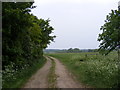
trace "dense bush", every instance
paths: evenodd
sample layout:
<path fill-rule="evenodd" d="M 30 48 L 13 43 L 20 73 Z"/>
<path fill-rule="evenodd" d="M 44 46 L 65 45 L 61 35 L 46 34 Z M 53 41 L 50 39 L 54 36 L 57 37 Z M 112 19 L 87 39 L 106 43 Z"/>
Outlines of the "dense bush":
<path fill-rule="evenodd" d="M 18 72 L 23 71 L 23 69 L 30 68 L 28 67 L 34 66 L 34 63 L 36 63 L 43 59 L 43 49 L 45 49 L 50 42 L 54 40 L 52 39 L 56 36 L 50 36 L 50 35 L 54 29 L 49 25 L 49 21 L 51 20 L 38 19 L 38 18 L 32 14 L 30 14 L 31 10 L 32 9 L 36 7 L 34 5 L 33 7 L 33 2 L 21 2 L 17 3 L 11 2 L 3 2 L 2 5 L 2 45 L 2 61 L 3 79 L 3 85 L 4 87 L 4 82 L 6 82 L 5 80 L 13 81 L 16 79 L 15 76 Z"/>

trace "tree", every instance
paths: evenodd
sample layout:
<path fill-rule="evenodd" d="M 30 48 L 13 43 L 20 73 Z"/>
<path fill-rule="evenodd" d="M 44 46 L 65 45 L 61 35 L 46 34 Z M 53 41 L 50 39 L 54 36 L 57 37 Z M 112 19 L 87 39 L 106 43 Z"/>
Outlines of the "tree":
<path fill-rule="evenodd" d="M 80 49 L 79 48 L 75 48 L 74 47 L 73 52 L 78 53 L 80 52 Z"/>
<path fill-rule="evenodd" d="M 44 48 L 44 50 L 47 46 L 47 44 L 50 44 L 50 41 L 54 41 L 54 38 L 57 36 L 50 36 L 50 35 L 54 29 L 54 28 L 49 25 L 50 20 L 49 19 L 45 20 L 44 19 L 40 19 L 39 21 L 39 25 L 42 31 L 41 30 L 42 33 L 41 38 L 42 40 L 41 45 L 42 43 L 42 48 Z"/>
<path fill-rule="evenodd" d="M 43 49 L 45 49 L 50 42 L 51 40 L 52 42 L 55 37 L 50 35 L 54 29 L 53 28 L 53 27 L 49 25 L 49 21 L 51 20 L 38 19 L 37 17 L 30 13 L 31 9 L 35 8 L 35 6 L 33 6 L 33 2 L 18 2 L 16 3 L 12 2 L 2 3 L 2 45 L 3 43 L 2 52 L 2 61 L 3 69 L 5 69 L 5 66 L 10 65 L 11 62 L 16 64 L 15 65 L 15 66 L 19 66 L 19 68 L 23 67 L 27 64 L 32 65 L 34 60 L 36 60 L 36 61 L 42 58 L 43 58 Z"/>
<path fill-rule="evenodd" d="M 30 20 L 30 16 L 29 12 L 30 12 L 32 8 L 35 8 L 32 6 L 33 2 L 27 2 L 23 3 L 19 2 L 20 3 L 6 2 L 8 3 L 3 2 L 2 5 L 2 43 L 3 45 L 2 49 L 3 53 L 2 51 L 3 58 L 2 56 L 3 67 L 10 64 L 10 62 L 14 62 L 17 63 L 19 61 L 23 60 L 23 57 L 24 55 L 27 56 L 26 58 L 25 56 L 26 60 L 28 57 L 28 56 L 27 52 L 29 52 L 29 48 L 27 43 L 29 43 L 29 38 L 30 40 L 28 33 L 27 35 L 28 31 L 28 28 L 32 25 L 32 21 Z"/>
<path fill-rule="evenodd" d="M 71 49 L 70 47 L 67 51 L 68 53 L 72 53 L 73 51 L 72 47 Z"/>
<path fill-rule="evenodd" d="M 108 52 L 114 51 L 112 50 L 118 49 L 118 54 L 119 56 L 120 41 L 120 11 L 116 10 L 112 10 L 112 12 L 107 15 L 105 22 L 106 23 L 102 26 L 101 26 L 100 30 L 102 30 L 102 34 L 99 34 L 98 41 L 102 41 L 99 46 L 99 48 L 100 46 L 99 51 L 106 55 L 110 53 Z"/>
<path fill-rule="evenodd" d="M 3 85 L 1 85 L 5 88 L 10 88 L 11 79 L 14 83 L 16 82 L 17 78 L 21 78 L 21 75 L 24 75 L 28 74 L 23 72 L 27 70 L 29 71 L 28 69 L 35 66 L 37 62 L 38 63 L 41 64 L 44 62 L 45 62 L 43 55 L 43 49 L 45 49 L 50 42 L 51 40 L 52 42 L 55 37 L 50 35 L 54 29 L 53 28 L 53 27 L 49 25 L 49 21 L 51 20 L 38 19 L 37 17 L 30 13 L 31 9 L 32 9 L 36 6 L 33 6 L 33 2 L 15 2 L 17 3 L 11 2 L 4 2 L 6 3 L 2 3 L 2 47 L 2 70 L 3 78 L 2 76 L 3 81 Z"/>

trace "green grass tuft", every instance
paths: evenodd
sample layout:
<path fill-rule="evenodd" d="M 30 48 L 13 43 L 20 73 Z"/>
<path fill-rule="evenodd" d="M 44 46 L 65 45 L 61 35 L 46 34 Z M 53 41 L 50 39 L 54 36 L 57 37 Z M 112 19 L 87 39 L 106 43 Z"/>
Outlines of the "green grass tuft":
<path fill-rule="evenodd" d="M 48 83 L 49 83 L 48 87 L 51 88 L 56 88 L 56 80 L 55 67 L 56 63 L 55 62 L 52 58 L 48 57 L 50 58 L 52 62 L 52 67 L 51 65 L 50 71 L 48 77 Z"/>

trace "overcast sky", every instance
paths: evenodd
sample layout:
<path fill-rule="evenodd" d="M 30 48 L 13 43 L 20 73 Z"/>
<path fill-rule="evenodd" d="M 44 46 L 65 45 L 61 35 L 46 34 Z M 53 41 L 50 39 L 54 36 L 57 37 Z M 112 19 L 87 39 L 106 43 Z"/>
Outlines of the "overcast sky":
<path fill-rule="evenodd" d="M 114 10 L 118 8 L 118 1 L 120 0 L 33 0 L 35 1 L 34 5 L 37 6 L 36 8 L 32 10 L 32 13 L 38 17 L 39 18 L 48 19 L 48 17 L 51 21 L 50 20 L 50 25 L 55 29 L 53 35 L 56 35 L 55 42 L 53 42 L 47 47 L 50 49 L 64 49 L 73 48 L 88 49 L 98 48 L 99 44 L 98 40 L 97 42 L 98 35 L 100 32 L 100 28 L 104 23 L 105 18 L 106 20 L 106 15 L 111 12 L 112 8 Z"/>

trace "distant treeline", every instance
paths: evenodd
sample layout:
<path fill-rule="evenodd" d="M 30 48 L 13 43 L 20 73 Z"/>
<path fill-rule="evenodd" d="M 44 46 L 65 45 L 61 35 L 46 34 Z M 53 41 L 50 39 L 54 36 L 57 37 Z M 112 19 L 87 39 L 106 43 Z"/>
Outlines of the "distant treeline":
<path fill-rule="evenodd" d="M 99 50 L 97 49 L 84 49 L 74 48 L 71 48 L 67 49 L 61 49 L 63 50 L 57 49 L 45 49 L 44 52 L 47 53 L 74 53 L 87 52 L 97 52 Z"/>

